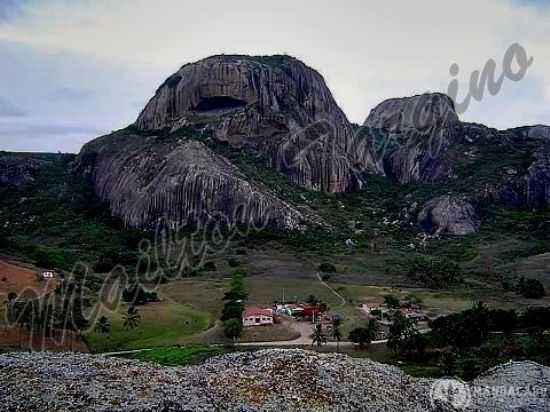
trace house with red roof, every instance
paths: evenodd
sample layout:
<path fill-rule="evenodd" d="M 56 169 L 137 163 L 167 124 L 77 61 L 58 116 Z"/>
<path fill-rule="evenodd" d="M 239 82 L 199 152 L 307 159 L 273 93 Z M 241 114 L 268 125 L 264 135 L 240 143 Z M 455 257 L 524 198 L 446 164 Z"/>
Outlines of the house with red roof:
<path fill-rule="evenodd" d="M 255 307 L 246 307 L 242 315 L 242 322 L 244 327 L 255 326 L 268 325 L 272 325 L 274 322 L 273 313 L 273 309 L 267 309 Z"/>

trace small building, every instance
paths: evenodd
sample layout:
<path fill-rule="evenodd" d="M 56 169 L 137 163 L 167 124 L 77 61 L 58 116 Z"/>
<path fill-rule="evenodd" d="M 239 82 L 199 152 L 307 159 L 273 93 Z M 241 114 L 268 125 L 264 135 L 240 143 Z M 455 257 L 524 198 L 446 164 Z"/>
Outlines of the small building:
<path fill-rule="evenodd" d="M 242 315 L 242 322 L 244 327 L 255 326 L 267 325 L 271 325 L 274 323 L 273 310 L 254 307 L 246 307 Z"/>
<path fill-rule="evenodd" d="M 55 275 L 54 272 L 50 271 L 43 271 L 41 274 L 41 278 L 45 280 L 52 279 L 56 276 Z"/>

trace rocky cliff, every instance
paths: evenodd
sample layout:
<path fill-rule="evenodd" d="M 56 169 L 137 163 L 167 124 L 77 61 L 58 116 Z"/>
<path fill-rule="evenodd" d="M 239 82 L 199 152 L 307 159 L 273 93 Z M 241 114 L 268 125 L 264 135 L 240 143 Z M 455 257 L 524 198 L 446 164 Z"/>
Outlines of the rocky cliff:
<path fill-rule="evenodd" d="M 214 56 L 197 62 L 185 65 L 163 83 L 137 119 L 136 125 L 140 131 L 151 131 L 166 128 L 175 131 L 183 126 L 200 125 L 214 133 L 215 138 L 248 151 L 262 154 L 267 157 L 271 166 L 285 173 L 296 183 L 309 189 L 327 192 L 344 192 L 358 187 L 362 184 L 352 172 L 351 148 L 353 143 L 353 131 L 346 117 L 334 100 L 321 75 L 298 60 L 287 56 L 252 57 L 248 56 Z M 368 164 L 361 164 L 360 168 L 366 169 Z"/>
<path fill-rule="evenodd" d="M 449 157 L 448 148 L 460 138 L 458 117 L 454 109 L 454 104 L 450 98 L 441 94 L 426 94 L 407 98 L 399 98 L 386 100 L 373 109 L 367 118 L 364 124 L 370 130 L 370 134 L 375 138 L 377 152 L 383 162 L 386 175 L 396 178 L 402 184 L 421 182 L 428 182 L 432 183 L 446 180 L 453 172 L 453 164 Z"/>
<path fill-rule="evenodd" d="M 120 218 L 130 227 L 151 227 L 161 220 L 172 227 L 186 224 L 216 222 L 242 225 L 252 228 L 260 228 L 269 225 L 281 230 L 303 230 L 306 224 L 312 221 L 300 211 L 277 197 L 264 186 L 248 181 L 241 171 L 228 160 L 212 151 L 204 143 L 191 138 L 192 132 L 182 134 L 177 137 L 169 137 L 162 135 L 142 135 L 129 130 L 102 137 L 85 145 L 75 163 L 75 170 L 93 182 L 96 194 L 109 205 L 112 214 Z"/>
<path fill-rule="evenodd" d="M 403 184 L 431 184 L 435 199 L 427 203 L 418 217 L 419 225 L 432 234 L 454 234 L 461 235 L 477 231 L 479 224 L 477 215 L 470 204 L 460 199 L 466 196 L 475 204 L 495 204 L 507 207 L 525 207 L 533 209 L 543 209 L 550 205 L 550 127 L 543 126 L 524 127 L 501 131 L 477 124 L 461 122 L 456 114 L 452 100 L 447 96 L 436 93 L 384 101 L 373 110 L 366 120 L 361 132 L 371 153 L 376 153 L 376 161 L 382 165 L 384 174 Z"/>
<path fill-rule="evenodd" d="M 360 158 L 354 155 L 355 142 L 351 125 L 334 100 L 321 75 L 298 60 L 287 56 L 254 57 L 246 56 L 214 56 L 194 63 L 185 65 L 163 83 L 141 113 L 133 126 L 122 132 L 99 138 L 83 147 L 74 169 L 91 180 L 98 195 L 109 204 L 113 214 L 123 219 L 127 225 L 134 227 L 151 226 L 162 216 L 171 224 L 200 221 L 215 216 L 221 216 L 230 223 L 270 224 L 285 230 L 303 229 L 308 222 L 320 220 L 306 208 L 298 209 L 278 198 L 257 180 L 252 182 L 219 153 L 214 153 L 204 145 L 189 140 L 206 139 L 214 145 L 224 144 L 265 161 L 266 166 L 286 174 L 292 182 L 310 190 L 326 192 L 343 192 L 360 188 L 363 184 L 363 171 L 377 169 L 366 145 L 362 144 Z"/>
<path fill-rule="evenodd" d="M 46 165 L 51 163 L 51 160 L 39 155 L 10 153 L 0 152 L 0 189 L 4 188 L 13 189 L 20 189 L 26 185 L 34 181 L 36 172 Z"/>

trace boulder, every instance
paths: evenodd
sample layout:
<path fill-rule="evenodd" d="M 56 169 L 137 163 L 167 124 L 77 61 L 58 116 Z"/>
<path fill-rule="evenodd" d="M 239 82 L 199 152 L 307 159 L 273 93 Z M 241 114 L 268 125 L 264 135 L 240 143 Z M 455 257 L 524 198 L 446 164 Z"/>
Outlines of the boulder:
<path fill-rule="evenodd" d="M 417 221 L 421 228 L 430 234 L 434 235 L 447 235 L 462 236 L 474 233 L 478 231 L 480 224 L 479 217 L 474 205 L 463 199 L 446 195 L 433 199 L 426 203 L 418 215 Z"/>

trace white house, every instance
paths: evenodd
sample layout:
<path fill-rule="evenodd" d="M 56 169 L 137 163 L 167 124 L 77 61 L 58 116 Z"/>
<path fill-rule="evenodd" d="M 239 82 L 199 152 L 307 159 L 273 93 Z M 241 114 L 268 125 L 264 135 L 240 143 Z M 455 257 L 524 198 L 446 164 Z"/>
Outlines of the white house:
<path fill-rule="evenodd" d="M 43 271 L 41 275 L 42 279 L 46 280 L 47 279 L 53 279 L 55 277 L 54 272 L 50 271 Z"/>
<path fill-rule="evenodd" d="M 251 326 L 270 325 L 274 323 L 273 316 L 273 309 L 265 309 L 253 307 L 247 307 L 244 311 L 242 315 L 242 320 L 244 328 L 245 327 Z"/>

